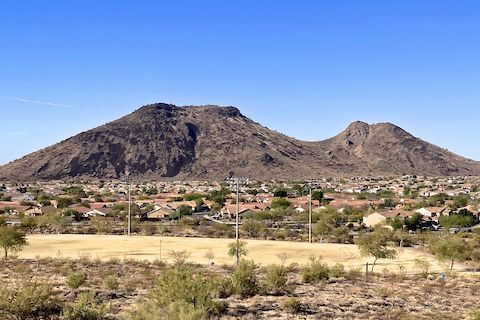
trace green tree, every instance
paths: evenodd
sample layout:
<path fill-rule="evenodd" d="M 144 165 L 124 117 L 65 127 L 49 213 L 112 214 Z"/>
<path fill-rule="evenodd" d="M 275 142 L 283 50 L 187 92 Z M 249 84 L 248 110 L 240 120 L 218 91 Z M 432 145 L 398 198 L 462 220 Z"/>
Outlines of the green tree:
<path fill-rule="evenodd" d="M 21 229 L 28 231 L 30 231 L 36 227 L 37 225 L 37 221 L 35 217 L 29 216 L 25 216 L 21 218 Z"/>
<path fill-rule="evenodd" d="M 398 216 L 397 216 L 392 219 L 391 218 L 390 224 L 394 230 L 396 230 L 403 229 L 404 223 L 404 219 Z"/>
<path fill-rule="evenodd" d="M 284 189 L 279 189 L 274 192 L 274 197 L 279 198 L 283 198 L 287 197 L 288 194 L 287 191 L 283 190 Z"/>
<path fill-rule="evenodd" d="M 52 212 L 44 215 L 39 218 L 38 225 L 41 227 L 50 227 L 55 229 L 55 230 L 58 234 L 62 232 L 62 230 L 66 227 L 72 222 L 73 218 L 71 217 L 66 217 L 60 212 Z"/>
<path fill-rule="evenodd" d="M 248 252 L 247 247 L 247 242 L 245 241 L 240 240 L 240 241 L 233 242 L 229 244 L 229 248 L 228 255 L 231 257 L 236 257 L 238 262 L 242 258 L 240 257 L 246 256 Z"/>
<path fill-rule="evenodd" d="M 192 201 L 201 199 L 205 196 L 201 194 L 191 193 L 189 194 L 187 194 L 183 196 L 183 199 L 186 201 Z"/>
<path fill-rule="evenodd" d="M 383 204 L 385 208 L 395 208 L 395 207 L 397 204 L 395 200 L 390 198 L 386 198 L 385 200 L 384 198 L 384 202 Z"/>
<path fill-rule="evenodd" d="M 361 256 L 366 257 L 373 257 L 374 260 L 371 271 L 373 272 L 376 263 L 378 259 L 395 259 L 397 256 L 397 252 L 393 249 L 389 249 L 387 245 L 390 237 L 387 231 L 383 230 L 375 230 L 373 232 L 361 235 L 358 240 L 357 243 Z"/>
<path fill-rule="evenodd" d="M 344 226 L 346 221 L 344 217 L 334 210 L 329 209 L 324 211 L 319 215 L 314 215 L 313 221 L 317 220 L 313 228 L 313 233 L 317 235 L 327 236 L 333 234 L 335 229 Z M 338 232 L 338 234 L 346 231 L 344 230 Z"/>
<path fill-rule="evenodd" d="M 463 214 L 459 213 L 461 214 L 451 214 L 448 216 L 442 216 L 439 218 L 439 222 L 442 227 L 447 230 L 454 227 L 464 227 L 471 226 L 476 220 L 472 213 L 468 214 Z"/>
<path fill-rule="evenodd" d="M 180 205 L 174 214 L 169 217 L 172 219 L 179 219 L 185 216 L 189 216 L 192 215 L 193 210 L 191 206 L 187 205 Z"/>
<path fill-rule="evenodd" d="M 434 255 L 441 261 L 450 261 L 450 270 L 453 270 L 454 262 L 464 259 L 468 256 L 469 252 L 468 246 L 464 239 L 460 238 L 456 236 L 452 236 L 433 242 L 431 245 L 431 249 Z"/>
<path fill-rule="evenodd" d="M 4 259 L 7 259 L 9 251 L 11 253 L 20 251 L 27 243 L 25 236 L 25 234 L 19 231 L 15 228 L 6 226 L 2 226 L 0 229 L 0 245 L 4 250 Z"/>
<path fill-rule="evenodd" d="M 198 198 L 194 200 L 196 205 L 196 209 L 201 208 L 203 205 L 204 207 L 204 200 L 202 198 Z"/>
<path fill-rule="evenodd" d="M 458 209 L 467 206 L 469 201 L 469 197 L 465 195 L 458 195 L 453 198 L 453 202 L 451 206 L 454 209 Z"/>
<path fill-rule="evenodd" d="M 262 234 L 266 228 L 264 224 L 261 222 L 257 221 L 253 219 L 247 219 L 243 221 L 241 228 L 242 231 L 248 234 L 249 237 L 257 238 L 261 233 Z"/>
<path fill-rule="evenodd" d="M 420 229 L 422 220 L 422 218 L 421 214 L 417 213 L 416 213 L 412 216 L 404 219 L 404 223 L 407 230 L 415 231 L 416 230 Z"/>
<path fill-rule="evenodd" d="M 322 201 L 324 197 L 324 193 L 321 191 L 320 191 L 317 190 L 312 192 L 312 200 L 315 200 Z"/>
<path fill-rule="evenodd" d="M 290 207 L 291 205 L 291 204 L 287 199 L 283 198 L 273 199 L 271 206 L 272 209 L 286 209 Z"/>
<path fill-rule="evenodd" d="M 445 203 L 445 201 L 450 199 L 450 198 L 447 194 L 443 193 L 441 193 L 430 197 L 427 202 L 427 205 L 430 206 L 443 206 Z"/>
<path fill-rule="evenodd" d="M 227 189 L 223 187 L 219 190 L 215 190 L 210 192 L 207 197 L 207 200 L 210 200 L 214 202 L 217 206 L 217 207 L 221 208 L 225 205 L 226 199 L 227 196 L 231 193 L 230 190 Z"/>
<path fill-rule="evenodd" d="M 73 199 L 70 197 L 61 197 L 57 199 L 57 206 L 59 209 L 63 209 L 68 207 L 74 203 Z"/>

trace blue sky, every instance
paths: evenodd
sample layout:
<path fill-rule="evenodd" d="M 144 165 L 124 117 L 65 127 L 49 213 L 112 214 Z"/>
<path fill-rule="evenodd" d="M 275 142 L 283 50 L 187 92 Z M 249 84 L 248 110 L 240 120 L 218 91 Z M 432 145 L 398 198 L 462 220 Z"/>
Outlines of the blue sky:
<path fill-rule="evenodd" d="M 0 108 L 2 124 L 0 128 L 0 163 L 4 163 L 126 114 L 146 103 L 167 102 L 182 105 L 213 104 L 237 106 L 245 115 L 266 126 L 300 139 L 319 140 L 335 135 L 354 120 L 395 123 L 417 136 L 465 156 L 479 160 L 480 90 L 480 2 L 459 0 L 331 1 L 232 0 L 228 1 L 130 1 L 72 0 L 68 1 L 2 0 L 0 4 Z"/>

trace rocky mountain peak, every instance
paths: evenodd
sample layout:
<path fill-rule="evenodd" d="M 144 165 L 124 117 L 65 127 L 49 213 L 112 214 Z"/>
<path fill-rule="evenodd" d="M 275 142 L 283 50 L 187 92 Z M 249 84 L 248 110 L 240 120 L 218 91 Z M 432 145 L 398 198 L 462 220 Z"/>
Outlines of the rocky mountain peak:
<path fill-rule="evenodd" d="M 449 175 L 480 175 L 480 163 L 463 158 L 415 137 L 393 124 L 383 123 L 370 125 L 360 121 L 353 122 L 340 134 L 324 141 L 312 142 L 301 141 L 268 129 L 242 115 L 238 108 L 213 105 L 181 107 L 165 103 L 155 103 L 144 106 L 124 117 L 75 136 L 0 167 L 0 179 L 27 181 L 42 179 L 59 179 L 75 177 L 119 178 L 128 167 L 134 174 L 150 179 L 224 179 L 232 171 L 241 176 L 258 179 L 306 179 L 329 176 L 391 175 L 396 174 Z"/>
<path fill-rule="evenodd" d="M 370 124 L 360 121 L 355 121 L 348 126 L 340 135 L 342 139 L 347 146 L 354 146 L 358 145 L 366 139 L 370 132 Z"/>

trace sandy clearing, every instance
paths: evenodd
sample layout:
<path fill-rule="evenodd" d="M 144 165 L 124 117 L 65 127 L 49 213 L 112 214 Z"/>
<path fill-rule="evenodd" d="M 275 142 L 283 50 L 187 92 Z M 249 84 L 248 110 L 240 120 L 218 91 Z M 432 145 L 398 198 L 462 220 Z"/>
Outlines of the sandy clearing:
<path fill-rule="evenodd" d="M 37 257 L 65 257 L 76 258 L 87 255 L 93 258 L 108 259 L 112 257 L 125 258 L 133 258 L 143 260 L 154 260 L 159 258 L 170 261 L 169 250 L 187 250 L 192 253 L 189 260 L 199 263 L 207 263 L 205 255 L 210 249 L 215 253 L 215 264 L 232 263 L 233 259 L 227 255 L 228 249 L 228 244 L 235 240 L 232 239 L 193 238 L 144 236 L 135 236 L 131 237 L 106 235 L 30 235 L 26 238 L 30 244 L 19 253 L 18 257 L 33 259 Z M 287 263 L 295 262 L 303 265 L 311 255 L 321 255 L 325 261 L 331 264 L 339 262 L 348 267 L 358 267 L 363 269 L 367 259 L 361 258 L 355 245 L 310 243 L 281 241 L 253 240 L 247 240 L 248 258 L 259 264 L 266 265 L 280 262 L 278 253 L 286 253 L 289 257 Z M 432 271 L 439 271 L 443 269 L 431 255 L 412 249 L 402 249 L 399 253 L 399 259 L 392 261 L 380 261 L 376 271 L 386 268 L 392 271 L 399 271 L 399 265 L 404 266 L 406 272 L 415 272 L 414 263 L 415 258 L 423 258 L 429 260 L 432 266 Z"/>

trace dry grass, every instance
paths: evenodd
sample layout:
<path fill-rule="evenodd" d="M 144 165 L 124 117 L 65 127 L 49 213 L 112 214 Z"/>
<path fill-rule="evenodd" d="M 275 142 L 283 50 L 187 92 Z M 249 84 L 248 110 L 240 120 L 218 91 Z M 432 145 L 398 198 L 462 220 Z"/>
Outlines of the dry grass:
<path fill-rule="evenodd" d="M 232 258 L 227 255 L 228 249 L 228 244 L 235 240 L 230 239 L 159 237 L 134 236 L 129 238 L 125 236 L 99 235 L 31 235 L 27 237 L 29 245 L 20 253 L 18 257 L 33 259 L 37 257 L 56 257 L 60 254 L 63 257 L 77 258 L 86 256 L 93 258 L 105 260 L 114 259 L 132 259 L 153 261 L 160 259 L 160 246 L 161 248 L 161 260 L 171 262 L 172 257 L 168 253 L 172 250 L 188 250 L 191 254 L 188 261 L 204 264 L 209 263 L 205 254 L 211 250 L 215 256 L 215 264 L 224 264 L 233 262 Z M 301 242 L 255 240 L 247 240 L 248 253 L 246 258 L 254 260 L 258 264 L 266 265 L 280 263 L 279 255 L 286 254 L 289 258 L 290 263 L 306 264 L 311 255 L 320 255 L 324 261 L 330 264 L 341 263 L 350 268 L 363 268 L 367 259 L 360 257 L 356 246 L 343 244 L 312 244 Z M 385 269 L 394 272 L 398 272 L 399 266 L 404 266 L 405 272 L 416 272 L 415 259 L 424 259 L 431 263 L 431 271 L 441 271 L 441 267 L 432 256 L 413 249 L 402 249 L 397 260 L 391 261 L 380 261 L 380 265 L 376 267 L 378 271 Z"/>

